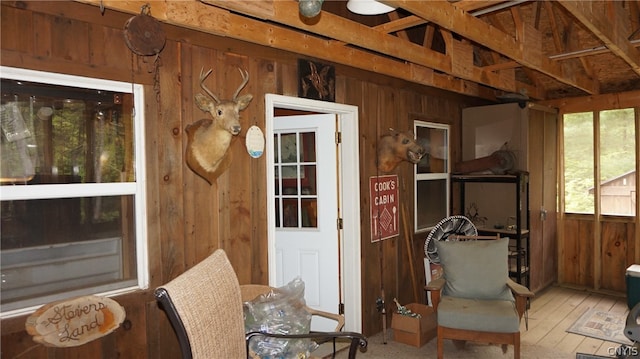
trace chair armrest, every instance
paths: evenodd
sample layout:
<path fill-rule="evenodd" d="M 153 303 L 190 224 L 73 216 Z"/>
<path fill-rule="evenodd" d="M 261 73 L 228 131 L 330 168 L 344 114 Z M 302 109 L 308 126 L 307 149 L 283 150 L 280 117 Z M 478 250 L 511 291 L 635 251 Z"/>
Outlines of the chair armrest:
<path fill-rule="evenodd" d="M 431 305 L 435 311 L 437 310 L 441 295 L 442 289 L 447 281 L 443 278 L 439 278 L 429 282 L 425 287 L 425 290 L 431 292 Z"/>
<path fill-rule="evenodd" d="M 352 332 L 315 332 L 313 331 L 307 334 L 275 334 L 260 332 L 251 332 L 246 334 L 246 342 L 247 358 L 253 358 L 249 348 L 251 340 L 256 337 L 265 337 L 283 339 L 309 339 L 314 341 L 318 344 L 333 342 L 333 357 L 335 357 L 336 351 L 335 343 L 338 341 L 345 341 L 350 342 L 348 357 L 350 359 L 355 359 L 358 349 L 362 352 L 365 352 L 368 344 L 367 338 L 362 335 L 363 334 Z"/>
<path fill-rule="evenodd" d="M 517 283 L 511 279 L 508 279 L 506 284 L 514 294 L 515 300 L 516 309 L 520 319 L 522 317 L 527 308 L 527 303 L 528 299 L 534 296 L 534 293 L 532 292 L 526 287 Z"/>
<path fill-rule="evenodd" d="M 344 316 L 339 314 L 331 313 L 314 309 L 307 306 L 305 306 L 305 310 L 311 314 L 311 315 L 315 315 L 329 319 L 337 322 L 337 325 L 334 331 L 336 332 L 340 332 L 344 326 L 345 322 Z"/>
<path fill-rule="evenodd" d="M 431 291 L 440 291 L 444 286 L 446 282 L 444 278 L 439 278 L 429 282 L 425 287 L 426 290 Z"/>
<path fill-rule="evenodd" d="M 506 284 L 514 294 L 514 295 L 528 298 L 533 297 L 534 297 L 534 293 L 532 292 L 526 287 L 522 285 L 517 283 L 511 279 L 508 279 Z"/>

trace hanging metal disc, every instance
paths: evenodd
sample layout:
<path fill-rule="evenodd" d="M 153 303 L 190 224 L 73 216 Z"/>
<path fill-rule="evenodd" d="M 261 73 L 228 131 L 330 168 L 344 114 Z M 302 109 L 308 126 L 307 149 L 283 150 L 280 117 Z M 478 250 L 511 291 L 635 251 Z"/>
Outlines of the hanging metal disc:
<path fill-rule="evenodd" d="M 125 23 L 124 30 L 124 36 L 128 47 L 135 53 L 139 55 L 148 56 L 159 54 L 164 47 L 166 41 L 165 34 L 159 21 L 148 15 L 144 14 L 140 14 L 131 18 Z"/>

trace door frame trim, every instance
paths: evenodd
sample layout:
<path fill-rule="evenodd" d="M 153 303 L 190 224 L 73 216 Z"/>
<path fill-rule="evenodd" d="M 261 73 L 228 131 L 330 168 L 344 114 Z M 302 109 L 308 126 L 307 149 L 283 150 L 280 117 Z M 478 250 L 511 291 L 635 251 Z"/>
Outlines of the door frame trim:
<path fill-rule="evenodd" d="M 275 230 L 275 214 L 273 210 L 268 210 L 275 208 L 275 195 L 273 181 L 275 177 L 273 157 L 274 113 L 275 108 L 291 109 L 337 115 L 338 121 L 338 129 L 342 134 L 342 139 L 340 151 L 339 175 L 341 187 L 339 191 L 341 198 L 340 207 L 342 211 L 343 227 L 341 235 L 340 260 L 343 300 L 345 308 L 345 331 L 362 332 L 361 257 L 360 238 L 360 190 L 358 126 L 358 107 L 350 105 L 272 94 L 265 94 L 265 142 L 267 194 L 267 224 L 269 283 L 272 287 L 276 283 Z"/>

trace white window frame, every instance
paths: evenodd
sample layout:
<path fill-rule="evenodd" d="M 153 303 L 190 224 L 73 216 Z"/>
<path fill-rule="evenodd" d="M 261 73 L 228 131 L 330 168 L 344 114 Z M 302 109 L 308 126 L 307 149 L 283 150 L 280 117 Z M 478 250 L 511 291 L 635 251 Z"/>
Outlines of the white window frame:
<path fill-rule="evenodd" d="M 446 130 L 447 152 L 447 167 L 445 173 L 418 173 L 418 164 L 414 165 L 414 226 L 416 234 L 430 231 L 434 227 L 419 228 L 418 219 L 418 183 L 421 181 L 445 180 L 446 184 L 446 193 L 445 198 L 446 214 L 450 214 L 450 179 L 451 159 L 450 138 L 451 126 L 447 124 L 436 123 L 419 120 L 414 120 L 414 133 L 417 135 L 419 127 L 425 127 L 435 129 Z"/>
<path fill-rule="evenodd" d="M 143 289 L 147 289 L 149 285 L 147 238 L 145 149 L 144 124 L 144 94 L 143 85 L 107 80 L 1 66 L 0 67 L 0 77 L 10 79 L 58 85 L 110 91 L 133 94 L 134 104 L 133 122 L 135 143 L 134 142 L 135 182 L 109 183 L 52 184 L 32 185 L 0 186 L 0 201 L 47 199 L 130 195 L 134 197 L 135 210 L 136 254 L 136 278 L 102 286 L 93 286 L 54 295 L 36 297 L 19 302 L 19 308 L 0 313 L 2 319 L 30 313 L 46 303 L 71 297 L 90 294 L 106 296 L 112 296 Z"/>

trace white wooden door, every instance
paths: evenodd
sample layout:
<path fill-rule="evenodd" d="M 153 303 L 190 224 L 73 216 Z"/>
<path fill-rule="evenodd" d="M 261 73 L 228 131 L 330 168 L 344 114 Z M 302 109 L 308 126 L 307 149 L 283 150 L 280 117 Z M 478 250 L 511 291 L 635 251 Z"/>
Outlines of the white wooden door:
<path fill-rule="evenodd" d="M 338 205 L 337 146 L 335 142 L 336 116 L 332 114 L 285 116 L 274 118 L 274 156 L 276 228 L 275 233 L 276 265 L 276 286 L 283 286 L 298 276 L 305 282 L 305 299 L 308 306 L 337 314 L 340 299 L 339 284 L 339 234 L 337 226 L 338 214 Z M 314 318 L 311 329 L 330 331 L 335 328 L 335 323 L 321 318 Z"/>

